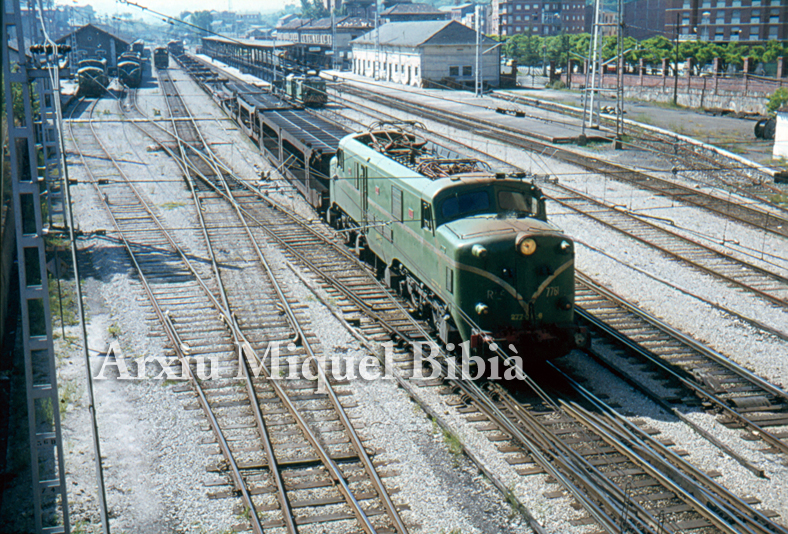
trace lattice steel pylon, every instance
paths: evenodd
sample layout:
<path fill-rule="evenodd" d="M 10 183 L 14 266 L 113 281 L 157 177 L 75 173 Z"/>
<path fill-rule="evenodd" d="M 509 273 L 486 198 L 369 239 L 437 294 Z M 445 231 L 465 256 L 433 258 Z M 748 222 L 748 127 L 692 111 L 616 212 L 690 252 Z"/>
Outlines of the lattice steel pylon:
<path fill-rule="evenodd" d="M 48 72 L 34 67 L 27 56 L 19 0 L 3 0 L 2 47 L 5 110 L 7 122 L 16 241 L 20 289 L 20 299 L 29 431 L 30 464 L 32 476 L 35 530 L 42 533 L 66 533 L 70 531 L 55 362 L 53 345 L 44 238 L 50 227 L 44 222 L 42 196 L 49 205 L 49 191 L 62 186 L 58 150 L 51 137 L 58 132 L 53 123 L 52 102 L 46 99 L 54 97 Z M 34 118 L 31 97 L 32 86 L 41 101 L 41 113 Z M 12 42 L 16 44 L 16 59 L 12 58 Z M 17 106 L 21 103 L 23 108 L 15 111 L 15 93 Z M 52 215 L 61 210 L 47 212 Z"/>

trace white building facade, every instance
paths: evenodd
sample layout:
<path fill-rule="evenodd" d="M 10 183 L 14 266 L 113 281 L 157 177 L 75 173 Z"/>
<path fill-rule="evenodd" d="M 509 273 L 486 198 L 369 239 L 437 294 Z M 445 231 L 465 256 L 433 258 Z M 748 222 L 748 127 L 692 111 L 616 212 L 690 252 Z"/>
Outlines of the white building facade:
<path fill-rule="evenodd" d="M 440 83 L 448 80 L 471 87 L 475 83 L 476 69 L 476 32 L 456 21 L 425 21 L 415 22 L 389 23 L 358 38 L 351 42 L 353 57 L 353 73 L 375 79 L 419 87 L 428 82 Z M 500 81 L 500 49 L 493 40 L 482 35 L 479 67 L 483 84 L 498 88 Z M 381 34 L 378 40 L 377 31 Z"/>
<path fill-rule="evenodd" d="M 783 107 L 777 111 L 776 118 L 773 153 L 773 158 L 776 160 L 781 158 L 788 159 L 788 107 Z"/>

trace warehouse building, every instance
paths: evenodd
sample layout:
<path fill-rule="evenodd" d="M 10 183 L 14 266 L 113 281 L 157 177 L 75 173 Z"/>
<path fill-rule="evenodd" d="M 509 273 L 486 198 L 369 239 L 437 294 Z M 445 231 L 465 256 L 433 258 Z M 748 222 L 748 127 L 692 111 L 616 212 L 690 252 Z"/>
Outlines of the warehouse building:
<path fill-rule="evenodd" d="M 57 44 L 67 44 L 71 46 L 71 59 L 70 63 L 72 74 L 76 72 L 77 63 L 83 59 L 92 58 L 106 59 L 108 68 L 112 72 L 116 69 L 118 56 L 129 49 L 129 43 L 125 40 L 118 37 L 108 30 L 94 24 L 87 24 L 56 40 Z"/>
<path fill-rule="evenodd" d="M 353 73 L 372 78 L 419 87 L 432 84 L 453 85 L 457 84 L 472 87 L 475 79 L 477 34 L 474 30 L 454 21 L 425 21 L 421 22 L 390 23 L 363 35 L 351 42 L 353 57 Z M 482 35 L 481 44 L 481 78 L 485 85 L 496 87 L 500 86 L 500 48 L 494 40 Z"/>

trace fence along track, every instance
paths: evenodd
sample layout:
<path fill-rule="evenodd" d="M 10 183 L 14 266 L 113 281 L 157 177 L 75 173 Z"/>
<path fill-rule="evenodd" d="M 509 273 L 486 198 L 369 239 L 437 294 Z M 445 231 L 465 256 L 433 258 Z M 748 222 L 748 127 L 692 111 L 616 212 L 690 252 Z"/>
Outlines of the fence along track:
<path fill-rule="evenodd" d="M 229 207 L 227 201 L 235 208 L 235 215 L 240 215 L 238 203 L 234 197 L 239 193 L 231 188 L 221 169 L 221 164 L 212 154 L 201 151 L 206 145 L 196 126 L 189 121 L 175 121 L 175 129 L 181 134 L 177 136 L 180 152 L 186 155 L 182 160 L 182 167 L 199 179 L 204 190 L 198 192 L 200 209 L 204 210 L 209 203 L 215 207 L 224 207 L 224 214 L 205 225 L 205 232 L 213 235 L 209 242 L 221 239 L 222 247 L 226 246 L 224 233 L 227 227 Z M 296 316 L 284 293 L 257 244 L 260 237 L 260 229 L 252 229 L 239 216 L 246 239 L 246 250 L 242 256 L 256 256 L 263 272 L 251 275 L 244 273 L 244 277 L 253 281 L 269 279 L 292 328 L 296 331 L 297 338 L 323 380 L 327 377 L 310 338 L 302 325 L 303 320 Z M 335 392 L 329 385 L 328 398 L 332 408 L 341 422 L 347 440 L 355 451 L 355 456 L 369 475 L 369 480 L 389 518 L 394 529 L 401 533 L 406 530 L 360 439 L 354 430 Z M 375 531 L 365 512 L 359 505 L 347 482 L 330 454 L 324 451 L 318 438 L 302 428 L 322 462 L 338 485 L 365 531 Z M 186 106 L 179 97 L 176 86 L 170 81 L 165 92 L 169 96 L 168 100 L 177 103 L 171 109 L 171 116 L 190 117 Z M 225 268 L 227 264 L 221 261 L 220 279 L 231 274 L 237 277 L 240 273 L 238 269 Z M 284 389 L 279 389 L 276 394 L 286 403 Z M 240 327 L 248 332 L 254 330 L 243 326 L 244 319 L 239 318 Z M 346 462 L 351 458 L 349 453 L 342 460 Z M 249 262 L 245 262 L 244 270 L 249 269 Z M 372 497 L 367 493 L 363 493 L 365 499 Z M 231 300 L 241 295 L 231 295 Z M 276 379 L 272 384 L 277 388 Z M 193 143 L 186 143 L 190 138 Z M 305 423 L 298 425 L 305 427 Z"/>

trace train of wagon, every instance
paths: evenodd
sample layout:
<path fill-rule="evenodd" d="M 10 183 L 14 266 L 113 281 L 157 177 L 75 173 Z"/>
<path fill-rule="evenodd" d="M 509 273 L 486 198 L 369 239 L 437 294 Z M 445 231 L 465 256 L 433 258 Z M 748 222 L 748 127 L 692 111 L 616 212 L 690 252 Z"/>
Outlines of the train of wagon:
<path fill-rule="evenodd" d="M 165 69 L 169 68 L 169 53 L 167 47 L 156 47 L 153 53 L 153 57 L 154 67 L 157 69 Z"/>
<path fill-rule="evenodd" d="M 143 74 L 143 58 L 138 52 L 124 52 L 118 59 L 118 79 L 121 84 L 130 88 L 137 88 L 141 85 Z"/>
<path fill-rule="evenodd" d="M 541 359 L 556 357 L 588 342 L 588 335 L 574 324 L 574 241 L 548 220 L 543 195 L 538 187 L 521 176 L 496 172 L 483 162 L 465 157 L 425 140 L 400 125 L 382 126 L 355 134 L 247 84 L 235 81 L 222 83 L 201 83 L 236 121 L 243 130 L 316 210 L 324 214 L 330 225 L 342 231 L 348 244 L 373 264 L 386 284 L 411 302 L 414 311 L 432 322 L 440 339 L 447 344 L 466 343 L 477 354 L 494 341 L 526 358 Z"/>
<path fill-rule="evenodd" d="M 107 71 L 107 59 L 89 58 L 79 61 L 77 68 L 78 96 L 98 97 L 104 94 L 107 89 L 109 82 Z"/>

